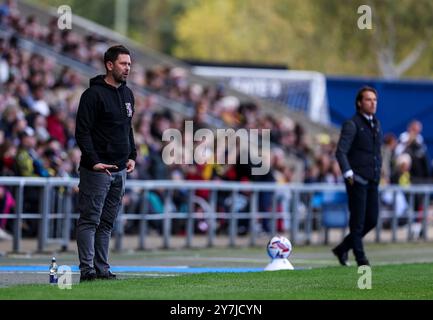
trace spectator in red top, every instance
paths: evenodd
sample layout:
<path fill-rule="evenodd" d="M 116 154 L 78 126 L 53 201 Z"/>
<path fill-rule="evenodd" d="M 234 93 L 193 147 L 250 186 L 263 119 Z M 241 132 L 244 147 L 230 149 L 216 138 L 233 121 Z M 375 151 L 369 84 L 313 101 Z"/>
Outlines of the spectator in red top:
<path fill-rule="evenodd" d="M 65 146 L 66 142 L 66 136 L 64 126 L 64 121 L 67 117 L 67 114 L 61 107 L 53 109 L 51 115 L 47 117 L 47 128 L 49 133 L 51 137 L 59 141 L 62 145 L 63 146 Z"/>

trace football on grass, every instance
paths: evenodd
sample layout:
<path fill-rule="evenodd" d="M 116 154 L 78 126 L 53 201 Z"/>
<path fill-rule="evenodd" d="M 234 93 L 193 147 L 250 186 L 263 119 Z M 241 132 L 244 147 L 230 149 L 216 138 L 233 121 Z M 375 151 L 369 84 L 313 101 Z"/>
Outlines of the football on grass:
<path fill-rule="evenodd" d="M 268 242 L 267 248 L 267 252 L 269 256 L 273 259 L 287 259 L 290 255 L 292 251 L 292 245 L 290 241 L 285 237 L 284 236 L 276 235 Z"/>

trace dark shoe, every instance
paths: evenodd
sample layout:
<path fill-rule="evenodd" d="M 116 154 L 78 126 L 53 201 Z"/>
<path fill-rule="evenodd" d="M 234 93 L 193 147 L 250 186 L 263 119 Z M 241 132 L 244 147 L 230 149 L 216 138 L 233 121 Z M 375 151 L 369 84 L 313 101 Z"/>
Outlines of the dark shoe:
<path fill-rule="evenodd" d="M 368 260 L 369 259 L 360 259 L 362 260 L 357 260 L 357 263 L 358 267 L 361 266 L 367 265 L 365 266 L 370 266 L 370 264 Z"/>
<path fill-rule="evenodd" d="M 96 280 L 97 276 L 96 273 L 89 273 L 85 274 L 81 274 L 80 277 L 80 282 L 83 282 Z"/>
<path fill-rule="evenodd" d="M 342 252 L 344 253 L 339 252 L 335 247 L 334 249 L 332 249 L 333 254 L 338 258 L 339 263 L 343 266 L 350 266 L 350 264 L 348 262 L 348 252 Z"/>
<path fill-rule="evenodd" d="M 115 274 L 110 271 L 108 271 L 108 273 L 103 274 L 99 274 L 97 275 L 97 279 L 108 280 L 115 280 L 117 278 Z"/>

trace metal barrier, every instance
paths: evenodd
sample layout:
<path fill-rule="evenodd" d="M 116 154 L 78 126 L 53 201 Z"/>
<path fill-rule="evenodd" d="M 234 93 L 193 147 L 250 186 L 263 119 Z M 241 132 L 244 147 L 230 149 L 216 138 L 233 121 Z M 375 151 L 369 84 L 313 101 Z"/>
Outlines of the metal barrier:
<path fill-rule="evenodd" d="M 255 246 L 260 232 L 259 223 L 265 221 L 270 223 L 267 233 L 287 232 L 293 244 L 303 243 L 308 244 L 312 243 L 314 228 L 319 233 L 326 229 L 321 225 L 321 211 L 320 204 L 314 204 L 314 199 L 317 194 L 331 192 L 345 192 L 344 185 L 311 184 L 240 183 L 234 182 L 210 181 L 151 181 L 127 180 L 126 189 L 140 200 L 140 207 L 137 213 L 126 213 L 122 209 L 118 216 L 114 232 L 116 250 L 123 250 L 124 221 L 138 221 L 138 249 L 147 249 L 146 240 L 149 235 L 149 224 L 158 220 L 161 225 L 161 235 L 164 248 L 170 248 L 173 221 L 182 219 L 185 223 L 185 247 L 192 247 L 196 222 L 200 220 L 207 222 L 207 246 L 214 247 L 217 234 L 217 221 L 223 221 L 228 223 L 227 233 L 230 247 L 236 246 L 239 229 L 239 220 L 248 221 L 247 230 L 249 245 Z M 34 219 L 38 221 L 37 251 L 45 252 L 47 244 L 56 243 L 66 250 L 71 238 L 72 221 L 78 219 L 78 214 L 73 206 L 73 198 L 77 191 L 78 179 L 68 178 L 42 178 L 0 177 L 0 186 L 6 186 L 13 194 L 16 200 L 15 213 L 0 213 L 0 219 L 13 219 L 13 232 L 12 251 L 21 252 L 22 225 L 25 220 Z M 433 185 L 418 185 L 407 188 L 395 186 L 388 186 L 380 189 L 380 196 L 388 201 L 381 201 L 379 220 L 375 235 L 375 242 L 383 242 L 382 233 L 387 224 L 390 229 L 392 242 L 397 241 L 400 221 L 406 218 L 404 226 L 407 228 L 406 241 L 414 239 L 414 226 L 421 227 L 417 230 L 422 240 L 428 240 L 429 207 L 433 194 Z M 39 212 L 24 212 L 25 200 L 25 188 L 39 188 Z M 163 197 L 161 213 L 150 213 L 149 195 L 159 189 Z M 173 198 L 176 191 L 181 191 L 187 194 L 183 212 L 173 207 Z M 259 197 L 265 193 L 273 197 L 267 210 L 260 211 Z M 404 210 L 396 208 L 402 194 L 407 201 Z M 208 190 L 210 196 L 205 199 L 196 195 L 197 190 Z M 239 203 L 246 203 L 247 211 L 239 212 Z M 221 200 L 225 201 L 225 210 L 221 210 Z M 414 203 L 418 204 L 419 210 L 414 209 Z M 33 196 L 37 189 L 30 189 Z"/>

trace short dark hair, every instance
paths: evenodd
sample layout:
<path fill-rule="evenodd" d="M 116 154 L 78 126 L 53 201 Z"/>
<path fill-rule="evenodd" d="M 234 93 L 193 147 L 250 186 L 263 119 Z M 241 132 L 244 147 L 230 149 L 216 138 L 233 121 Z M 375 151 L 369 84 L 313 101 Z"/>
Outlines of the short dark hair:
<path fill-rule="evenodd" d="M 376 96 L 377 99 L 378 95 L 377 90 L 372 87 L 368 86 L 363 86 L 358 92 L 356 96 L 355 104 L 356 110 L 359 110 L 358 102 L 360 102 L 361 101 L 363 97 L 363 93 L 368 91 L 373 92 Z"/>
<path fill-rule="evenodd" d="M 130 55 L 130 51 L 125 47 L 122 45 L 117 45 L 110 47 L 104 54 L 104 65 L 106 68 L 106 64 L 109 60 L 110 61 L 114 63 L 117 59 L 120 54 L 125 54 Z"/>

